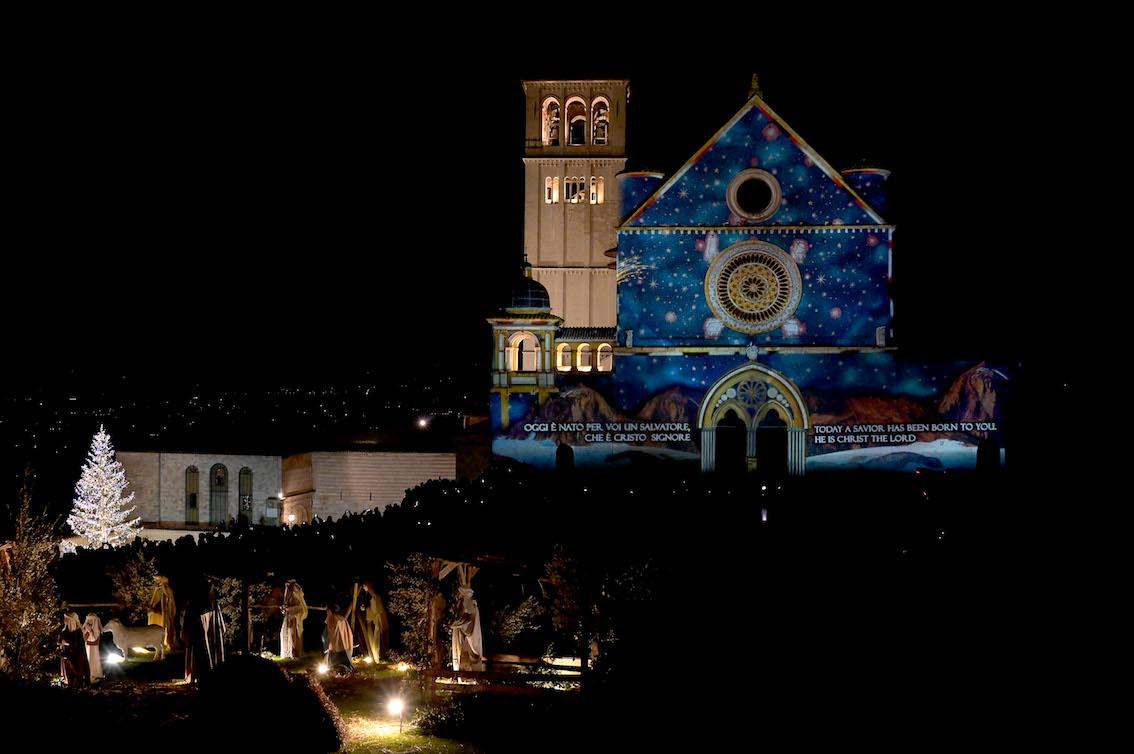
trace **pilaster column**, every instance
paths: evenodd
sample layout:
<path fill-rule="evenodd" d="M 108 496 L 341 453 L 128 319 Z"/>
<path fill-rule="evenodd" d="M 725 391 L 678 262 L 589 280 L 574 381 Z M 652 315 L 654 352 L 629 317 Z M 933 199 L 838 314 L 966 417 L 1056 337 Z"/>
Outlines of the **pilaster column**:
<path fill-rule="evenodd" d="M 703 428 L 701 431 L 701 468 L 702 472 L 712 472 L 715 468 L 715 428 Z"/>
<path fill-rule="evenodd" d="M 805 472 L 805 465 L 807 434 L 806 429 L 789 428 L 787 431 L 788 435 L 788 476 L 803 476 Z"/>

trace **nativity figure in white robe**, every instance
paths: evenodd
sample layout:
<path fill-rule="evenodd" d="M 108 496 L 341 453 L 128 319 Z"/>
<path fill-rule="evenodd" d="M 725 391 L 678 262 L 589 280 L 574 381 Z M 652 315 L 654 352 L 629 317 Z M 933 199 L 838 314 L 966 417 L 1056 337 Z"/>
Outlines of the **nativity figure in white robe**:
<path fill-rule="evenodd" d="M 452 634 L 451 660 L 453 671 L 468 670 L 485 670 L 483 654 L 482 631 L 478 605 L 473 596 L 473 590 L 465 585 L 458 588 L 459 596 L 458 610 L 460 617 L 458 621 L 451 624 Z"/>
<path fill-rule="evenodd" d="M 98 616 L 93 613 L 88 613 L 82 626 L 82 632 L 85 643 L 91 682 L 103 677 L 100 648 L 103 626 Z"/>
<path fill-rule="evenodd" d="M 286 582 L 282 610 L 284 617 L 280 634 L 280 657 L 286 659 L 297 659 L 303 654 L 303 623 L 308 614 L 308 609 L 303 592 L 295 580 L 291 579 Z"/>

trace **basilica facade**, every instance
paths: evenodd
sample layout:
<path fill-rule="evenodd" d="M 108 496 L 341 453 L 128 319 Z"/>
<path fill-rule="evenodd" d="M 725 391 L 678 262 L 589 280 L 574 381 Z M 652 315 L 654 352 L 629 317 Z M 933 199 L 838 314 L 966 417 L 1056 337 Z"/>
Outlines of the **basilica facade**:
<path fill-rule="evenodd" d="M 608 466 L 663 462 L 695 464 L 703 470 L 799 475 L 816 470 L 958 468 L 1000 462 L 1004 370 L 978 360 L 945 363 L 903 357 L 893 341 L 891 286 L 894 226 L 885 220 L 887 171 L 880 169 L 835 170 L 753 91 L 743 107 L 672 175 L 626 171 L 626 81 L 523 82 L 527 98 L 525 264 L 508 306 L 490 321 L 494 346 L 491 403 L 494 454 L 545 467 L 569 456 L 574 464 Z"/>

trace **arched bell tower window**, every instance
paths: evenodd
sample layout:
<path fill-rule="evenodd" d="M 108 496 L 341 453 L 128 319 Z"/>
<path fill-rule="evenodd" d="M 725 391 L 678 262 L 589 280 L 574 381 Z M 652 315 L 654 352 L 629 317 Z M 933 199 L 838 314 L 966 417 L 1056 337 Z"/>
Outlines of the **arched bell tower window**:
<path fill-rule="evenodd" d="M 542 112 L 542 138 L 544 146 L 559 146 L 560 142 L 560 106 L 558 100 L 552 96 L 544 100 Z"/>
<path fill-rule="evenodd" d="M 605 194 L 604 177 L 600 177 L 591 176 L 590 181 L 590 190 L 589 195 L 591 204 L 603 204 L 605 200 Z"/>
<path fill-rule="evenodd" d="M 559 202 L 559 176 L 545 178 L 545 203 L 552 204 Z"/>
<path fill-rule="evenodd" d="M 515 333 L 510 339 L 508 354 L 509 370 L 515 372 L 533 372 L 539 370 L 539 345 L 537 337 L 532 333 L 524 331 Z"/>
<path fill-rule="evenodd" d="M 609 103 L 605 97 L 597 97 L 592 103 L 592 143 L 595 145 L 607 145 L 609 136 Z"/>
<path fill-rule="evenodd" d="M 612 370 L 613 362 L 613 352 L 610 344 L 604 343 L 597 348 L 597 371 L 602 372 L 608 372 Z"/>
<path fill-rule="evenodd" d="M 590 344 L 584 343 L 578 346 L 576 354 L 576 366 L 579 371 L 584 372 L 589 372 L 592 368 L 592 350 Z"/>
<path fill-rule="evenodd" d="M 587 121 L 587 109 L 586 104 L 580 97 L 573 97 L 567 100 L 566 109 L 566 120 L 568 132 L 568 146 L 586 145 Z"/>
<path fill-rule="evenodd" d="M 571 345 L 564 343 L 557 345 L 557 367 L 558 371 L 570 371 L 572 367 L 572 360 Z"/>
<path fill-rule="evenodd" d="M 587 189 L 586 178 L 582 176 L 566 176 L 564 180 L 564 200 L 572 204 L 585 203 Z"/>

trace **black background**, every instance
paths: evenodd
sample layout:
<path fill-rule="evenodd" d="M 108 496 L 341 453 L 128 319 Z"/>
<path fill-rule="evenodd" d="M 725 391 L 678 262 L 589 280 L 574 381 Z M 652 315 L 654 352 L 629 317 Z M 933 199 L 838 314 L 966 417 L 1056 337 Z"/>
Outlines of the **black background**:
<path fill-rule="evenodd" d="M 751 75 L 758 73 L 765 100 L 835 168 L 864 162 L 891 169 L 889 221 L 896 223 L 894 293 L 898 344 L 930 358 L 986 358 L 1017 370 L 1020 401 L 1075 390 L 1067 374 L 1030 367 L 1054 345 L 1072 342 L 1078 322 L 1066 309 L 1069 281 L 1049 264 L 1055 221 L 1083 216 L 1081 194 L 1052 180 L 1052 161 L 1066 162 L 1079 143 L 1071 123 L 1089 95 L 1062 82 L 1068 70 L 1044 48 L 994 30 L 942 22 L 931 31 L 860 22 L 831 31 L 798 29 L 777 43 L 732 40 L 726 23 L 684 36 L 677 22 L 662 33 L 603 38 L 589 45 L 532 44 L 522 29 L 477 36 L 435 26 L 409 27 L 395 46 L 388 28 L 376 39 L 343 30 L 219 35 L 153 34 L 122 39 L 50 40 L 25 59 L 12 79 L 10 225 L 0 306 L 10 366 L 2 374 L 7 416 L 2 426 L 10 468 L 45 464 L 29 451 L 25 429 L 36 400 L 80 392 L 80 402 L 169 401 L 174 409 L 199 390 L 265 392 L 296 384 L 357 384 L 428 397 L 429 410 L 485 411 L 489 343 L 484 317 L 503 304 L 522 252 L 523 78 L 630 78 L 629 151 L 632 167 L 674 171 L 744 103 Z M 241 432 L 261 440 L 241 447 L 273 450 L 270 429 L 257 407 L 239 420 Z M 109 411 L 106 420 L 119 448 L 169 444 L 169 435 L 133 436 Z M 79 462 L 94 420 L 67 425 L 67 459 Z M 1046 426 L 1040 417 L 1022 411 L 1014 427 Z M 218 431 L 191 444 L 216 446 Z M 396 430 L 409 416 L 382 425 Z"/>

